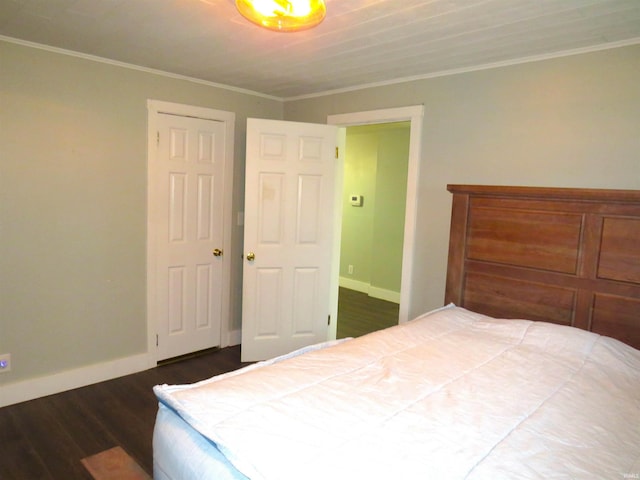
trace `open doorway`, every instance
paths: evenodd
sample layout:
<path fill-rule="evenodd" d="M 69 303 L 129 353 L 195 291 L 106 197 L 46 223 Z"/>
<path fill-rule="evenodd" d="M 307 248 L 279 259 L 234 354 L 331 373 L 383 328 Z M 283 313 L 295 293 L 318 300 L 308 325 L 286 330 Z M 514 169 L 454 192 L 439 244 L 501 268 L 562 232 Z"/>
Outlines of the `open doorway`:
<path fill-rule="evenodd" d="M 402 270 L 402 264 L 410 135 L 410 121 L 352 126 L 346 128 L 346 136 L 343 166 L 342 225 L 341 231 L 337 338 L 355 337 L 398 324 Z"/>
<path fill-rule="evenodd" d="M 363 125 L 375 125 L 402 122 L 409 122 L 409 130 L 408 161 L 406 173 L 406 191 L 405 200 L 404 227 L 402 238 L 402 255 L 400 290 L 398 312 L 399 324 L 408 321 L 411 316 L 411 299 L 414 258 L 417 202 L 417 191 L 421 153 L 421 143 L 424 106 L 413 106 L 331 115 L 327 119 L 327 123 L 341 127 L 339 139 L 340 149 L 340 159 L 344 163 L 344 152 L 346 152 L 346 132 L 348 127 Z M 338 318 L 338 301 L 340 269 L 340 255 L 341 235 L 337 234 L 334 240 L 333 278 L 335 283 L 333 289 L 335 296 L 332 300 L 332 318 Z M 337 225 L 336 232 L 341 232 L 343 203 L 342 188 L 340 188 L 338 202 L 339 206 L 336 212 L 335 223 Z M 337 332 L 338 321 L 330 323 L 329 338 L 336 338 Z M 342 185 L 342 177 L 338 183 Z"/>

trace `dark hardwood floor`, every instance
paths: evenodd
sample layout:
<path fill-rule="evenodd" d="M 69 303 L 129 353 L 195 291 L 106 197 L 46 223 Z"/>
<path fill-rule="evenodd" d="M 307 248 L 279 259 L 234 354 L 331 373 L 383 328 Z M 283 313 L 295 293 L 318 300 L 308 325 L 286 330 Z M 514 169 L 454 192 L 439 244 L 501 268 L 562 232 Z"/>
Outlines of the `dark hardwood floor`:
<path fill-rule="evenodd" d="M 152 435 L 158 403 L 152 391 L 153 385 L 190 383 L 242 367 L 239 345 L 205 353 L 128 376 L 6 407 L 0 409 L 0 480 L 57 480 L 92 479 L 79 460 L 115 446 L 121 446 L 147 473 L 152 474 Z M 398 319 L 398 305 L 369 297 L 365 294 L 341 288 L 339 298 L 338 338 L 355 337 L 396 324 Z"/>
<path fill-rule="evenodd" d="M 0 480 L 24 480 L 47 479 L 55 480 L 92 479 L 80 462 L 82 458 L 116 446 L 121 446 L 147 473 L 152 474 L 152 435 L 157 409 L 157 402 L 152 391 L 153 385 L 166 383 L 171 384 L 190 383 L 241 367 L 239 345 L 210 352 L 131 375 L 58 394 L 6 407 L 0 409 Z"/>
<path fill-rule="evenodd" d="M 339 292 L 337 338 L 356 337 L 375 331 L 383 329 L 398 324 L 399 312 L 399 306 L 398 304 L 370 297 L 367 294 L 340 287 Z"/>

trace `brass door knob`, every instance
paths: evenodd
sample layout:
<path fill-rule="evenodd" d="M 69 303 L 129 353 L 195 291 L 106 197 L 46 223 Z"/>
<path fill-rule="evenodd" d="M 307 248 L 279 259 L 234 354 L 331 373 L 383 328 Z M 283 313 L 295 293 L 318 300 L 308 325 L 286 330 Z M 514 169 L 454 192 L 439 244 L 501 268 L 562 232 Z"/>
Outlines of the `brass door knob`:
<path fill-rule="evenodd" d="M 221 249 L 215 248 L 217 249 L 214 249 L 212 253 L 213 253 L 214 256 L 218 257 L 222 256 L 223 252 Z"/>
<path fill-rule="evenodd" d="M 249 252 L 246 256 L 246 258 L 248 261 L 252 261 L 255 260 L 255 254 L 253 252 Z"/>

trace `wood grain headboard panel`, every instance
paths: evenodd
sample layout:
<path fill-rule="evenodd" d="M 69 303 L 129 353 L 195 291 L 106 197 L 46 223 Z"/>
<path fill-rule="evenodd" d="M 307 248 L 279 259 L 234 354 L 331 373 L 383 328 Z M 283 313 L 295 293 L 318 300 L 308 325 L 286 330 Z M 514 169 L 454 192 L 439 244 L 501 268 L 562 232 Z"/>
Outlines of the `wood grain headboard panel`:
<path fill-rule="evenodd" d="M 471 310 L 501 318 L 525 318 L 573 326 L 616 338 L 640 349 L 640 191 L 496 186 L 448 185 L 453 198 L 445 303 L 453 303 Z"/>

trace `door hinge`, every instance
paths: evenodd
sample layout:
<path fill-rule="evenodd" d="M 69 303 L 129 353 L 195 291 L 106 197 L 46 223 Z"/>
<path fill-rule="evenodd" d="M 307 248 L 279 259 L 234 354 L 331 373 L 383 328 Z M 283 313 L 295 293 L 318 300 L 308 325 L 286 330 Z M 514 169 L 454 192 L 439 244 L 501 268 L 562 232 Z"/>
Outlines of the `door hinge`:
<path fill-rule="evenodd" d="M 156 347 L 160 346 L 159 345 L 159 336 L 160 335 L 156 334 Z"/>
<path fill-rule="evenodd" d="M 339 147 L 336 147 L 335 150 L 335 158 L 338 159 L 339 157 Z"/>
<path fill-rule="evenodd" d="M 331 317 L 331 315 L 328 315 L 328 325 L 330 325 Z"/>
<path fill-rule="evenodd" d="M 157 145 L 159 146 L 160 137 L 160 133 L 158 130 L 157 132 Z"/>

